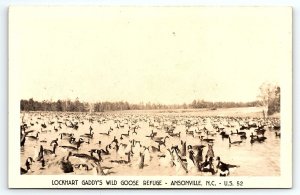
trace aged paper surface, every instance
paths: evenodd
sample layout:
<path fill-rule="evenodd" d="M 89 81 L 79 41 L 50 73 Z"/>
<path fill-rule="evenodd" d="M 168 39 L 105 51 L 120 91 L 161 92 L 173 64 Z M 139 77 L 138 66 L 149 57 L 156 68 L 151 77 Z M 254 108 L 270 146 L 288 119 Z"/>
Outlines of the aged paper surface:
<path fill-rule="evenodd" d="M 288 188 L 292 187 L 292 7 L 65 7 L 11 6 L 9 13 L 9 188 Z"/>

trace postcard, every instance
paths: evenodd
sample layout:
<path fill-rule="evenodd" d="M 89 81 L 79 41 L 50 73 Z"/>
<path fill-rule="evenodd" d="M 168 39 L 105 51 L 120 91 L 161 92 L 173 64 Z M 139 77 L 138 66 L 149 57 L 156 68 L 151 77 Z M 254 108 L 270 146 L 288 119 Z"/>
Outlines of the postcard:
<path fill-rule="evenodd" d="M 9 188 L 197 188 L 292 188 L 292 8 L 259 6 L 251 7 L 193 6 L 10 6 L 9 11 L 9 161 Z"/>

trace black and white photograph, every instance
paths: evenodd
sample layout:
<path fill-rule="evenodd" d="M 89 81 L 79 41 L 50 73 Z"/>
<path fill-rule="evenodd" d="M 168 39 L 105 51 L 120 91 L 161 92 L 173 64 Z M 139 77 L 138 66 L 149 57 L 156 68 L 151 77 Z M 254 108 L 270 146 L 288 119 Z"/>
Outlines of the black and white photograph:
<path fill-rule="evenodd" d="M 239 7 L 163 6 L 159 7 L 135 6 L 10 6 L 9 12 L 9 187 L 14 188 L 54 188 L 58 187 L 79 188 L 234 188 L 291 188 L 292 181 L 292 7 Z"/>

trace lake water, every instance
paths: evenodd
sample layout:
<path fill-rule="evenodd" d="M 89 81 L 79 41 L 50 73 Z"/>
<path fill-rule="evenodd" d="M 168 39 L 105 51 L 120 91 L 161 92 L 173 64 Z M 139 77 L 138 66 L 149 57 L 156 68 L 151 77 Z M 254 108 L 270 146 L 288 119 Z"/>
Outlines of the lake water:
<path fill-rule="evenodd" d="M 46 149 L 52 149 L 50 142 L 55 139 L 60 137 L 59 133 L 73 133 L 76 140 L 82 135 L 89 132 L 89 126 L 93 128 L 94 135 L 92 139 L 83 138 L 85 142 L 82 144 L 78 151 L 71 151 L 74 153 L 82 153 L 89 154 L 90 149 L 105 149 L 105 146 L 111 143 L 115 135 L 119 142 L 129 145 L 132 139 L 140 141 L 142 146 L 158 146 L 157 142 L 146 136 L 151 134 L 152 130 L 158 134 L 154 137 L 164 137 L 168 135 L 163 126 L 169 126 L 173 123 L 175 127 L 174 133 L 181 132 L 181 137 L 171 137 L 166 140 L 166 148 L 177 145 L 181 147 L 181 140 L 187 142 L 187 145 L 197 145 L 201 144 L 206 146 L 203 150 L 203 156 L 205 156 L 207 149 L 207 143 L 200 141 L 199 137 L 195 137 L 185 134 L 185 127 L 186 121 L 198 122 L 190 130 L 194 128 L 203 129 L 203 126 L 210 131 L 214 136 L 210 135 L 208 138 L 214 139 L 213 147 L 215 158 L 219 156 L 223 162 L 240 166 L 230 170 L 230 176 L 276 176 L 280 175 L 280 137 L 275 137 L 275 131 L 271 128 L 265 127 L 266 131 L 264 135 L 267 139 L 264 142 L 251 144 L 250 137 L 251 132 L 255 134 L 255 127 L 245 131 L 247 138 L 239 145 L 235 145 L 229 146 L 229 140 L 222 138 L 212 124 L 216 124 L 224 127 L 227 133 L 233 132 L 240 127 L 237 121 L 251 121 L 251 118 L 226 118 L 195 116 L 195 112 L 192 116 L 185 113 L 174 115 L 170 115 L 166 112 L 163 114 L 151 113 L 145 114 L 140 113 L 114 113 L 94 115 L 92 124 L 89 120 L 91 116 L 87 114 L 55 113 L 21 113 L 22 120 L 30 127 L 25 131 L 34 130 L 30 135 L 35 135 L 40 132 L 38 140 L 33 140 L 26 138 L 25 146 L 21 150 L 21 166 L 25 168 L 25 162 L 28 157 L 36 158 L 41 144 Z M 163 155 L 167 152 L 163 145 L 161 152 L 149 151 L 150 159 L 145 159 L 145 166 L 141 170 L 138 165 L 141 159 L 139 153 L 145 151 L 136 145 L 133 149 L 134 153 L 131 157 L 131 162 L 127 164 L 121 164 L 111 163 L 110 160 L 128 160 L 124 150 L 116 152 L 112 143 L 110 151 L 110 155 L 103 155 L 102 167 L 110 167 L 109 172 L 110 175 L 139 175 L 158 176 L 163 175 L 167 176 L 174 175 L 207 175 L 207 173 L 198 172 L 194 170 L 187 173 L 179 170 L 175 167 L 167 164 L 158 155 Z M 64 174 L 57 163 L 63 158 L 67 156 L 68 150 L 58 146 L 55 157 L 54 155 L 45 156 L 45 167 L 42 168 L 41 163 L 36 161 L 31 165 L 31 171 L 27 174 Z M 89 166 L 89 170 L 81 169 L 74 169 L 74 172 L 69 174 L 95 174 L 92 163 L 82 159 L 73 160 L 70 157 L 70 161 L 74 164 L 79 163 L 87 163 Z M 65 122 L 69 125 L 70 121 L 84 122 L 78 124 L 79 128 L 75 130 L 66 126 Z M 141 128 L 136 129 L 137 134 L 133 134 L 131 129 L 128 137 L 124 137 L 121 141 L 121 134 L 128 134 L 129 127 L 138 126 Z M 71 145 L 68 140 L 58 139 L 58 145 L 63 146 Z M 240 140 L 239 135 L 233 134 L 231 137 L 232 141 Z M 111 128 L 112 130 L 109 136 L 98 133 L 106 133 Z M 46 124 L 46 128 L 41 127 L 42 122 Z M 63 122 L 60 129 L 58 121 Z M 227 127 L 228 120 L 232 127 Z M 54 131 L 54 125 L 59 131 Z M 49 121 L 55 122 L 50 126 Z M 149 122 L 155 126 L 150 127 Z M 204 138 L 208 137 L 203 132 Z M 34 124 L 32 127 L 30 123 Z"/>

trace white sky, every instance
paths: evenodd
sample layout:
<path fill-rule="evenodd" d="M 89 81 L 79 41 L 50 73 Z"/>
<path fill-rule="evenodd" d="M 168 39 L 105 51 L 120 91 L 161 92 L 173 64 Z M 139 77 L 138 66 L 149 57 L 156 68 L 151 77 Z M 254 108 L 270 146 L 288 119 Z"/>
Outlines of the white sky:
<path fill-rule="evenodd" d="M 204 99 L 210 101 L 249 101 L 256 100 L 259 86 L 265 81 L 273 81 L 280 82 L 280 67 L 288 63 L 291 57 L 291 10 L 280 8 L 227 8 L 187 7 L 183 8 L 119 7 L 50 7 L 26 8 L 16 7 L 10 9 L 9 40 L 9 61 L 19 67 L 20 75 L 20 97 L 27 99 L 33 97 L 35 100 L 77 98 L 84 101 L 127 101 L 131 103 L 148 102 L 171 104 L 176 103 L 190 103 L 195 99 Z"/>

